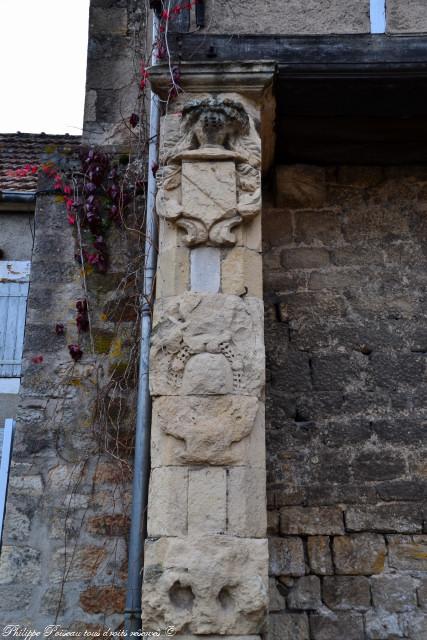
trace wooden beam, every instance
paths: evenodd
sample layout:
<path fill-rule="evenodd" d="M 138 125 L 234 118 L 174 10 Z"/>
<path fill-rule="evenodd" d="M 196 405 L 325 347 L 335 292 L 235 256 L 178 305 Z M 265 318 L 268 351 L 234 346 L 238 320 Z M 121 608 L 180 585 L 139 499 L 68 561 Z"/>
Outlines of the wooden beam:
<path fill-rule="evenodd" d="M 197 60 L 225 61 L 272 60 L 278 63 L 280 77 L 299 76 L 357 77 L 369 75 L 383 77 L 390 75 L 396 77 L 409 74 L 427 76 L 427 38 L 422 36 L 352 35 L 306 36 L 224 35 L 192 33 L 193 34 L 169 34 L 169 45 L 174 62 Z"/>

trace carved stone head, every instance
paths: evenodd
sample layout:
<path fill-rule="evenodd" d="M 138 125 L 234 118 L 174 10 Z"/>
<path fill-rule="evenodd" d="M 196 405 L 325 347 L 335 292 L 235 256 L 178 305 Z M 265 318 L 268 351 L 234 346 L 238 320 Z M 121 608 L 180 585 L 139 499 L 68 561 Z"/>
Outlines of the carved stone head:
<path fill-rule="evenodd" d="M 183 126 L 186 133 L 192 132 L 194 148 L 201 147 L 222 147 L 229 148 L 228 142 L 238 136 L 243 136 L 249 134 L 249 118 L 243 105 L 230 99 L 207 98 L 192 101 L 186 104 L 183 110 Z"/>

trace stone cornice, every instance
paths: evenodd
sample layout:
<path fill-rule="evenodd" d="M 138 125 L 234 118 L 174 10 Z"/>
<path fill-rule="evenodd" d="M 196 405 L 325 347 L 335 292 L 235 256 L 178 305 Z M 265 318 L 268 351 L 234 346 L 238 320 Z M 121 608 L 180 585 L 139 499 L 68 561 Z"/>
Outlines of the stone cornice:
<path fill-rule="evenodd" d="M 260 99 L 267 88 L 271 86 L 275 78 L 277 66 L 274 61 L 260 62 L 203 62 L 183 62 L 179 64 L 180 77 L 178 84 L 185 91 L 192 93 L 220 93 L 237 92 L 256 100 Z M 167 100 L 171 89 L 170 65 L 161 63 L 150 68 L 150 77 L 152 90 L 162 99 Z"/>

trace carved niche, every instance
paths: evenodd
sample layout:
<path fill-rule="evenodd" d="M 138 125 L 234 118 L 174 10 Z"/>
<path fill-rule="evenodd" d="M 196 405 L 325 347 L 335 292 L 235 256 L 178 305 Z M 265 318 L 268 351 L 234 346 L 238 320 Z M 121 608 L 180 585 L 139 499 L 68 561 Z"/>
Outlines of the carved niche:
<path fill-rule="evenodd" d="M 241 223 L 251 219 L 261 212 L 261 142 L 253 123 L 242 104 L 229 99 L 207 98 L 192 101 L 185 105 L 182 114 L 183 137 L 166 158 L 164 166 L 158 172 L 157 212 L 162 217 L 173 222 L 185 231 L 184 242 L 189 246 L 204 244 L 216 246 L 233 246 L 236 241 L 233 229 Z"/>

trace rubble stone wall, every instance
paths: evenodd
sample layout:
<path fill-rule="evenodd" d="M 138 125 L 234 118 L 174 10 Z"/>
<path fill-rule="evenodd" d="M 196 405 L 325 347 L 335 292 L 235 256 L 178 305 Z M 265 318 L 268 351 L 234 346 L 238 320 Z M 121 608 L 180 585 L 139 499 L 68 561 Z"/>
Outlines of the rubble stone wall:
<path fill-rule="evenodd" d="M 109 269 L 106 275 L 87 268 L 86 277 L 94 350 L 92 354 L 89 334 L 76 334 L 76 301 L 85 297 L 72 229 L 67 221 L 65 205 L 53 195 L 39 195 L 35 215 L 35 235 L 27 313 L 21 390 L 19 399 L 0 566 L 0 625 L 18 624 L 40 632 L 48 625 L 57 624 L 65 631 L 102 631 L 108 628 L 114 629 L 122 623 L 127 572 L 127 539 L 135 397 L 132 383 L 123 390 L 122 397 L 113 391 L 114 381 L 128 364 L 125 335 L 137 315 L 131 301 L 136 291 L 117 289 L 125 276 L 129 253 L 117 229 L 110 230 L 109 241 L 118 253 L 111 252 Z M 103 405 L 107 413 L 101 426 L 94 417 L 100 389 L 110 379 L 111 396 Z M 67 346 L 79 342 L 84 356 L 76 363 L 71 359 Z M 64 325 L 64 335 L 58 335 L 55 330 L 57 323 Z M 119 319 L 123 341 L 115 339 Z M 120 431 L 113 427 L 120 419 Z"/>
<path fill-rule="evenodd" d="M 427 397 L 426 393 L 427 225 L 427 169 L 415 167 L 338 167 L 282 166 L 277 169 L 276 202 L 263 213 L 267 372 L 267 467 L 270 549 L 270 640 L 369 640 L 402 638 L 415 640 L 427 637 L 427 541 L 425 519 Z"/>

